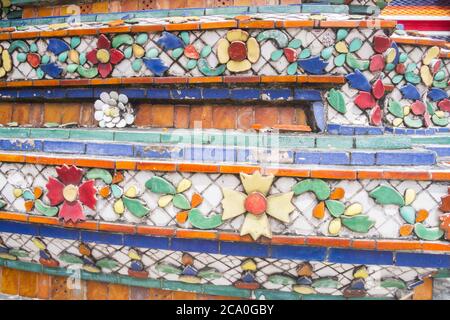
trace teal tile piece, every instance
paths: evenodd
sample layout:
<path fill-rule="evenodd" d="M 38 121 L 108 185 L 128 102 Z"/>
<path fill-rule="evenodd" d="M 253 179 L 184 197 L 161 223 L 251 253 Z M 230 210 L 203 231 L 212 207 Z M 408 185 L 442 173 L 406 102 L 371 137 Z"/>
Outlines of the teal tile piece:
<path fill-rule="evenodd" d="M 10 128 L 2 127 L 4 128 L 0 128 L 0 137 L 15 138 L 25 138 L 29 137 L 30 131 L 30 129 L 28 128 Z"/>
<path fill-rule="evenodd" d="M 304 295 L 302 296 L 302 300 L 345 300 L 345 297 L 344 297 L 340 295 L 325 295 L 315 294 L 312 294 L 308 295 Z"/>
<path fill-rule="evenodd" d="M 75 270 L 74 270 L 58 267 L 57 268 L 43 267 L 43 272 L 51 275 L 58 276 L 65 276 L 67 277 L 72 275 L 77 271 Z"/>
<path fill-rule="evenodd" d="M 153 143 L 159 143 L 160 141 L 160 133 L 154 132 L 142 132 L 122 131 L 116 131 L 114 134 L 114 141 L 131 142 Z"/>
<path fill-rule="evenodd" d="M 124 276 L 120 276 L 119 281 L 120 284 L 132 286 L 136 286 L 150 288 L 161 288 L 161 280 L 159 279 L 149 279 L 151 278 L 141 279 L 132 277 Z"/>
<path fill-rule="evenodd" d="M 81 15 L 80 17 L 80 21 L 83 22 L 93 22 L 97 21 L 97 15 L 90 14 L 88 15 Z"/>
<path fill-rule="evenodd" d="M 161 133 L 161 143 L 183 143 L 190 144 L 192 140 L 192 137 L 190 133 L 186 132 L 183 133 Z"/>
<path fill-rule="evenodd" d="M 202 285 L 198 284 L 191 284 L 178 281 L 174 281 L 162 280 L 162 284 L 161 287 L 162 289 L 171 290 L 177 290 L 193 292 L 202 293 L 203 290 Z"/>
<path fill-rule="evenodd" d="M 225 296 L 229 296 L 245 298 L 250 298 L 251 296 L 251 291 L 246 289 L 242 289 L 236 288 L 232 286 L 218 285 L 205 284 L 203 287 L 204 291 L 202 292 L 205 294 L 218 295 Z"/>
<path fill-rule="evenodd" d="M 380 137 L 355 137 L 355 144 L 356 148 L 363 149 L 407 149 L 411 148 L 411 138 L 407 137 L 395 137 L 384 136 Z"/>
<path fill-rule="evenodd" d="M 228 15 L 239 14 L 243 14 L 248 13 L 248 11 L 249 7 L 241 6 L 243 7 L 230 7 L 210 8 L 206 8 L 205 13 L 207 15 L 223 15 L 230 14 Z"/>
<path fill-rule="evenodd" d="M 313 137 L 309 137 L 298 135 L 280 135 L 279 138 L 279 146 L 283 148 L 314 148 L 315 146 L 315 138 Z"/>
<path fill-rule="evenodd" d="M 72 129 L 74 130 L 70 130 L 70 139 L 77 140 L 100 140 L 113 141 L 114 139 L 114 132 L 112 131 L 96 130 L 90 130 Z"/>
<path fill-rule="evenodd" d="M 317 137 L 316 140 L 316 147 L 318 148 L 331 149 L 329 148 L 342 149 L 348 149 L 353 148 L 353 137 L 346 137 L 341 136 L 337 137 Z"/>
<path fill-rule="evenodd" d="M 16 260 L 17 261 L 9 260 L 4 260 L 4 265 L 7 267 L 20 270 L 32 272 L 42 272 L 43 267 L 39 264 L 27 262 L 20 261 Z"/>
<path fill-rule="evenodd" d="M 70 130 L 64 129 L 51 129 L 37 128 L 33 128 L 31 129 L 30 130 L 30 138 L 40 138 L 61 139 L 68 139 L 70 135 Z"/>
<path fill-rule="evenodd" d="M 330 5 L 310 4 L 303 4 L 302 7 L 302 13 L 311 13 L 315 14 L 320 13 L 333 13 L 348 14 L 349 10 L 348 6 L 346 5 Z"/>
<path fill-rule="evenodd" d="M 136 12 L 134 14 L 135 19 L 136 18 L 155 18 L 168 17 L 169 13 L 169 10 L 156 10 L 152 11 Z"/>
<path fill-rule="evenodd" d="M 370 15 L 371 15 L 381 11 L 380 10 L 377 6 L 355 5 L 349 5 L 349 13 L 351 14 Z"/>
<path fill-rule="evenodd" d="M 450 136 L 435 136 L 431 137 L 411 137 L 411 140 L 413 144 L 440 144 L 445 145 L 450 144 Z"/>
<path fill-rule="evenodd" d="M 226 133 L 216 132 L 212 133 L 206 133 L 206 134 L 208 137 L 208 144 L 214 145 L 217 146 L 222 146 L 226 145 L 226 138 L 225 140 Z M 231 140 L 232 146 L 234 146 L 234 141 L 233 139 Z"/>
<path fill-rule="evenodd" d="M 109 274 L 101 273 L 94 273 L 81 270 L 81 278 L 84 280 L 91 281 L 95 281 L 113 283 L 119 283 L 118 275 L 117 275 L 113 273 Z"/>
<path fill-rule="evenodd" d="M 201 8 L 192 8 L 190 9 L 179 9 L 169 10 L 168 15 L 169 16 L 203 16 L 205 13 L 205 9 Z"/>
<path fill-rule="evenodd" d="M 300 13 L 301 11 L 301 5 L 279 5 L 275 6 L 258 6 L 257 8 L 257 12 L 260 13 Z"/>
<path fill-rule="evenodd" d="M 301 295 L 297 293 L 293 292 L 287 292 L 274 290 L 260 289 L 259 289 L 254 291 L 254 293 L 257 299 L 261 299 L 263 297 L 267 300 L 301 300 Z"/>

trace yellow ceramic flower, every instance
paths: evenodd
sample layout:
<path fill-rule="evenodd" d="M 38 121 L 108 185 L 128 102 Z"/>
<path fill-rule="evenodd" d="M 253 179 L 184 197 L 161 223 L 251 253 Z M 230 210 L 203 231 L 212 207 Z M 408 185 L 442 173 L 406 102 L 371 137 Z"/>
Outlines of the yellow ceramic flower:
<path fill-rule="evenodd" d="M 295 208 L 291 202 L 293 196 L 293 192 L 283 193 L 267 196 L 274 179 L 273 175 L 262 176 L 259 171 L 250 175 L 241 173 L 240 178 L 245 190 L 245 194 L 231 189 L 223 188 L 223 198 L 222 202 L 223 210 L 222 219 L 225 220 L 237 217 L 242 214 L 246 214 L 240 233 L 242 235 L 250 234 L 255 241 L 262 235 L 271 238 L 270 224 L 267 215 L 286 223 L 289 223 L 289 215 Z"/>
<path fill-rule="evenodd" d="M 1 46 L 0 47 L 0 78 L 4 77 L 8 72 L 12 70 L 12 62 L 11 57 L 8 51 Z"/>
<path fill-rule="evenodd" d="M 258 60 L 260 56 L 260 47 L 255 38 L 249 36 L 248 32 L 239 29 L 235 29 L 227 32 L 226 38 L 222 39 L 218 41 L 218 50 L 217 48 L 218 59 L 221 64 L 227 64 L 227 69 L 232 72 L 243 72 L 249 70 L 252 64 Z"/>

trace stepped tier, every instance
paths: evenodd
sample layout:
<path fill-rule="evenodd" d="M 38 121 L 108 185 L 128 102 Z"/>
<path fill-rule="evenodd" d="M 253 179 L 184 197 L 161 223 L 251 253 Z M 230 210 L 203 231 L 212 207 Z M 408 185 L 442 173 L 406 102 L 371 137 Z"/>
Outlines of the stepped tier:
<path fill-rule="evenodd" d="M 195 9 L 184 8 L 139 12 L 143 2 L 133 2 L 137 7 L 114 1 L 117 7 L 108 14 L 113 2 L 87 2 L 78 20 L 66 20 L 63 2 L 37 3 L 10 1 L 15 6 L 23 5 L 29 19 L 12 19 L 0 21 L 0 264 L 2 268 L 2 290 L 11 293 L 20 289 L 21 280 L 8 282 L 6 278 L 20 279 L 27 271 L 52 278 L 57 288 L 61 277 L 80 276 L 90 295 L 118 284 L 130 289 L 128 298 L 140 298 L 169 289 L 184 297 L 223 296 L 247 299 L 383 299 L 430 298 L 432 283 L 449 277 L 450 148 L 449 43 L 403 30 L 395 21 L 379 17 L 373 1 L 332 1 L 326 4 L 253 2 L 242 7 Z M 57 9 L 62 16 L 48 18 Z M 89 289 L 96 282 L 100 289 Z"/>

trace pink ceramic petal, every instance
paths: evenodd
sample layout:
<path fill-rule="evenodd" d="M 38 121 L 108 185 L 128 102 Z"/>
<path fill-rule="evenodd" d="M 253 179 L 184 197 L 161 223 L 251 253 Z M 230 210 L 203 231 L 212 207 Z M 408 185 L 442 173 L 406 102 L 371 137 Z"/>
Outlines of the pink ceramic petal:
<path fill-rule="evenodd" d="M 372 89 L 373 97 L 374 95 L 375 99 L 379 99 L 383 97 L 385 93 L 385 88 L 383 83 L 381 79 L 377 79 L 374 83 Z"/>
<path fill-rule="evenodd" d="M 110 55 L 110 63 L 115 64 L 116 64 L 123 60 L 124 59 L 124 55 L 121 51 L 114 49 L 112 49 L 109 51 Z"/>
<path fill-rule="evenodd" d="M 376 101 L 372 95 L 368 92 L 360 91 L 360 92 L 356 98 L 355 98 L 354 102 L 359 108 L 363 110 L 372 108 L 376 105 Z"/>
<path fill-rule="evenodd" d="M 91 51 L 86 54 L 86 56 L 87 60 L 91 62 L 93 64 L 97 64 L 98 62 L 97 56 L 96 58 L 97 52 L 99 50 L 95 49 Z"/>
<path fill-rule="evenodd" d="M 381 125 L 382 115 L 382 111 L 379 105 L 378 104 L 371 110 L 370 117 L 370 121 L 372 125 L 379 126 Z"/>
<path fill-rule="evenodd" d="M 93 180 L 89 180 L 83 183 L 82 183 L 80 187 L 79 188 L 79 199 L 83 204 L 87 206 L 93 210 L 95 210 L 96 200 L 95 193 L 96 195 L 95 181 Z"/>
<path fill-rule="evenodd" d="M 59 180 L 65 185 L 69 185 L 70 184 L 75 185 L 79 185 L 83 176 L 83 170 L 78 168 L 75 166 L 71 165 L 71 166 L 64 165 L 60 167 L 56 167 L 56 169 L 58 176 Z"/>
<path fill-rule="evenodd" d="M 48 182 L 46 185 L 47 190 L 48 188 L 47 196 L 49 199 L 52 206 L 60 204 L 64 199 L 63 194 L 64 184 L 52 177 L 50 177 Z"/>
<path fill-rule="evenodd" d="M 98 64 L 98 71 L 101 77 L 104 78 L 108 77 L 110 73 L 111 73 L 113 68 L 111 63 L 102 63 Z"/>
<path fill-rule="evenodd" d="M 103 34 L 101 34 L 98 39 L 97 46 L 98 49 L 107 49 L 107 50 L 111 48 L 111 43 L 109 39 Z"/>
<path fill-rule="evenodd" d="M 80 202 L 80 201 L 69 202 L 65 201 L 62 206 L 59 212 L 59 217 L 64 219 L 65 222 L 71 221 L 75 223 L 81 220 L 85 220 L 85 216 L 84 215 L 82 206 Z"/>

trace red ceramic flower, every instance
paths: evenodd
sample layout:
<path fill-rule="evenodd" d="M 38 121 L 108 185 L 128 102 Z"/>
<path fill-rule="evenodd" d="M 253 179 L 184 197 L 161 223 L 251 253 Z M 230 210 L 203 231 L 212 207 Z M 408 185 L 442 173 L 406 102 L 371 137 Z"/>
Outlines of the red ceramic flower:
<path fill-rule="evenodd" d="M 124 59 L 123 53 L 117 49 L 111 48 L 111 41 L 103 34 L 99 36 L 97 43 L 97 49 L 94 49 L 85 55 L 89 61 L 95 65 L 98 65 L 98 71 L 101 77 L 105 78 L 109 76 L 113 69 L 113 65 L 117 64 Z"/>
<path fill-rule="evenodd" d="M 75 166 L 70 166 L 65 165 L 56 168 L 58 179 L 50 177 L 46 186 L 48 190 L 47 195 L 52 206 L 63 204 L 59 211 L 59 217 L 64 219 L 66 222 L 70 220 L 75 223 L 80 220 L 84 220 L 85 218 L 82 205 L 83 204 L 92 209 L 95 210 L 96 199 L 95 195 L 96 191 L 94 184 L 95 180 L 89 180 L 82 183 L 83 171 Z"/>

